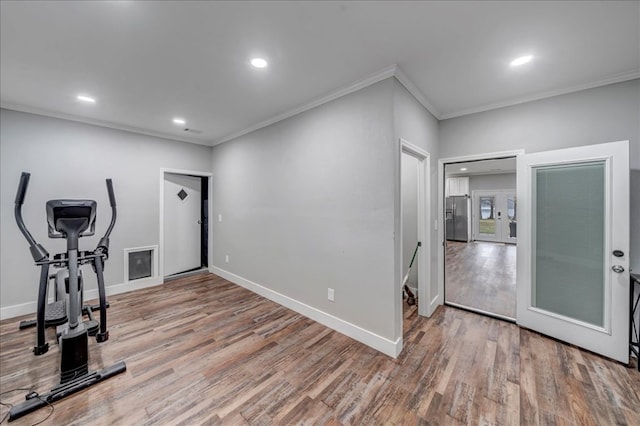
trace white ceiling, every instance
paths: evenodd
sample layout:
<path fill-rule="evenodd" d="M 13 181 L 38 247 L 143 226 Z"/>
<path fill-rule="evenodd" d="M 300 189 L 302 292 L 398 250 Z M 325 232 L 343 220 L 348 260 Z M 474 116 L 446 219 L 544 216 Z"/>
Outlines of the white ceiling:
<path fill-rule="evenodd" d="M 548 96 L 640 77 L 640 1 L 423 1 L 285 2 L 91 1 L 5 1 L 0 2 L 0 102 L 3 107 L 95 123 L 209 145 L 299 111 L 362 80 L 372 81 L 395 73 L 437 118 L 447 118 Z M 530 64 L 514 69 L 509 67 L 510 59 L 528 53 L 536 56 Z M 253 55 L 266 57 L 270 64 L 266 70 L 252 69 L 248 63 Z M 177 116 L 187 119 L 186 127 L 203 131 L 199 134 L 186 132 L 170 120 Z M 81 92 L 98 98 L 95 105 L 84 105 L 74 98 Z"/>

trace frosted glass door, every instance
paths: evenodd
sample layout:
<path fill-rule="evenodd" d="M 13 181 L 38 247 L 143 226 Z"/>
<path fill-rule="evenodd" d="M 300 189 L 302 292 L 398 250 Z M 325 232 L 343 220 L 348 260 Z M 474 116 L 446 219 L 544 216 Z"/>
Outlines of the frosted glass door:
<path fill-rule="evenodd" d="M 532 301 L 535 307 L 601 327 L 604 327 L 604 272 L 605 162 L 595 162 L 582 164 L 534 168 L 533 191 L 533 235 L 535 250 L 533 261 L 534 277 Z"/>
<path fill-rule="evenodd" d="M 622 362 L 628 362 L 629 277 L 629 146 L 625 141 L 522 155 L 518 157 L 517 220 L 517 321 L 520 325 Z"/>

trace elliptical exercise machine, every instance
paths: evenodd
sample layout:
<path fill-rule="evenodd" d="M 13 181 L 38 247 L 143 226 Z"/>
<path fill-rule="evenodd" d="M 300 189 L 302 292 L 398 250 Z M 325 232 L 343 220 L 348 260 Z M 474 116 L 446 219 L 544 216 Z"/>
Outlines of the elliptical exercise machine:
<path fill-rule="evenodd" d="M 18 227 L 30 245 L 30 251 L 36 265 L 41 268 L 35 325 L 37 329 L 36 345 L 33 350 L 35 355 L 42 355 L 48 351 L 49 345 L 45 340 L 45 326 L 56 326 L 61 355 L 60 383 L 48 393 L 41 396 L 34 392 L 27 395 L 25 401 L 12 407 L 9 413 L 9 421 L 13 420 L 127 370 L 123 361 L 98 371 L 90 371 L 88 367 L 88 335 L 95 335 L 97 342 L 106 342 L 109 337 L 106 312 L 107 306 L 102 265 L 108 257 L 109 237 L 116 220 L 116 203 L 111 178 L 106 181 L 112 213 L 110 225 L 94 251 L 78 251 L 78 238 L 94 235 L 97 203 L 93 200 L 51 200 L 46 203 L 48 234 L 50 238 L 66 238 L 67 252 L 56 254 L 51 260 L 45 248 L 36 242 L 24 224 L 21 211 L 31 174 L 22 172 L 15 202 L 15 216 Z M 92 307 L 83 307 L 83 288 L 80 264 L 91 264 L 96 274 L 99 296 L 100 324 L 91 315 Z M 55 282 L 55 301 L 49 305 L 48 300 L 49 279 Z M 49 277 L 50 266 L 60 269 L 57 273 Z M 90 319 L 83 323 L 83 313 L 87 313 Z M 21 329 L 32 324 L 21 324 Z"/>

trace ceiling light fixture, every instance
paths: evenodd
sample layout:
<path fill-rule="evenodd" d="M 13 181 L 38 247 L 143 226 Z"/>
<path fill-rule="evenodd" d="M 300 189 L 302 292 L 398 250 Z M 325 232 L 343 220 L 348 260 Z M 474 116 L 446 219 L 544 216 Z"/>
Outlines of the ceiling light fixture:
<path fill-rule="evenodd" d="M 533 56 L 531 55 L 527 55 L 516 58 L 509 64 L 513 67 L 518 66 L 525 64 L 529 62 L 533 59 Z"/>
<path fill-rule="evenodd" d="M 182 125 L 186 124 L 186 121 L 184 119 L 180 118 L 174 118 L 173 121 L 174 124 L 178 125 Z"/>
<path fill-rule="evenodd" d="M 251 59 L 251 64 L 253 67 L 261 69 L 267 67 L 268 65 L 268 63 L 265 59 L 261 58 L 255 58 Z"/>
<path fill-rule="evenodd" d="M 77 98 L 77 100 L 88 103 L 96 103 L 96 99 L 92 97 L 84 95 L 79 95 L 75 98 Z"/>
<path fill-rule="evenodd" d="M 467 168 L 465 167 L 461 168 L 460 167 L 460 171 L 467 171 Z"/>

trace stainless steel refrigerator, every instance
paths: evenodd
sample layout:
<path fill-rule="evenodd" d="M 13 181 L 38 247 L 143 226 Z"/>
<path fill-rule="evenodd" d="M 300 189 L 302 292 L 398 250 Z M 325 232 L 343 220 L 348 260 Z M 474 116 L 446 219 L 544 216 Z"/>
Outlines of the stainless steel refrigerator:
<path fill-rule="evenodd" d="M 468 242 L 468 206 L 469 198 L 466 196 L 452 196 L 446 198 L 445 209 L 445 223 L 446 239 L 448 240 Z"/>

